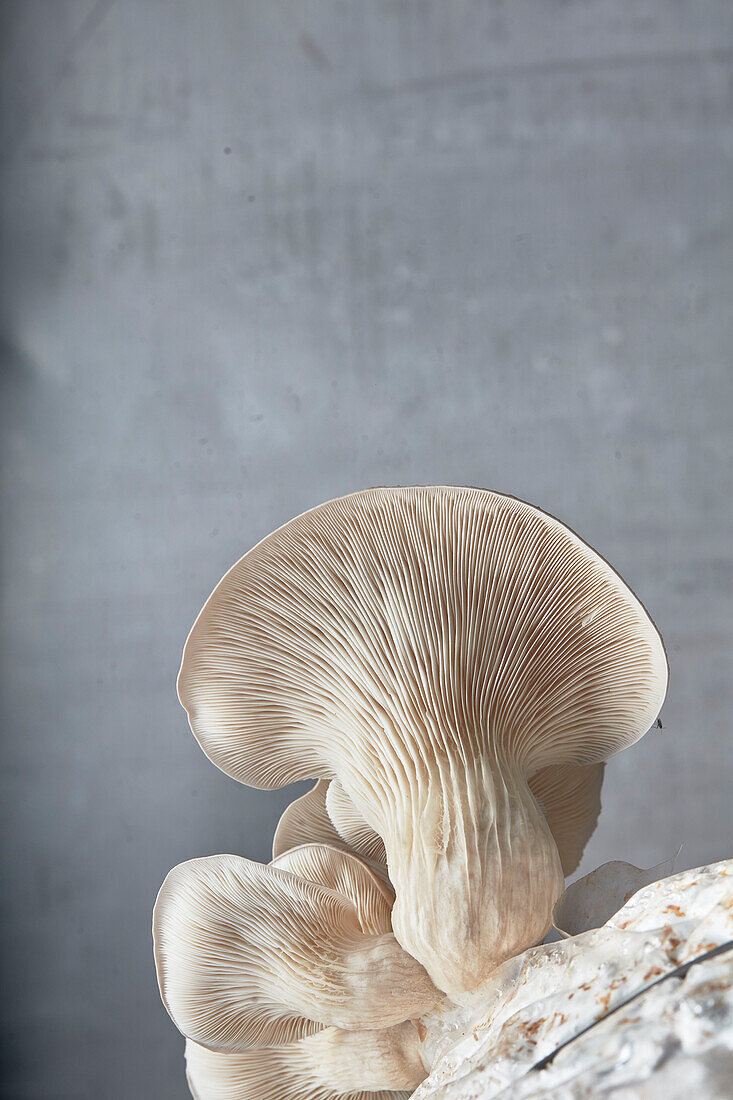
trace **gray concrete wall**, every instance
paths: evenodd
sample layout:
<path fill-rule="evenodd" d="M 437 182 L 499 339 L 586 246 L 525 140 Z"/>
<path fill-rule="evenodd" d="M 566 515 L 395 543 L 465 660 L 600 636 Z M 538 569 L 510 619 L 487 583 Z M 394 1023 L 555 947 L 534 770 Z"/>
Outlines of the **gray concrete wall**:
<path fill-rule="evenodd" d="M 254 541 L 302 509 L 361 486 L 394 483 L 470 483 L 518 494 L 564 519 L 613 562 L 650 609 L 666 638 L 672 669 L 663 727 L 609 765 L 601 824 L 584 860 L 585 869 L 614 856 L 649 866 L 683 846 L 679 867 L 731 855 L 731 375 L 733 6 L 725 0 L 510 0 L 318 0 L 53 0 L 2 4 L 3 446 L 4 450 L 3 793 L 4 904 L 3 1097 L 22 1098 L 183 1098 L 182 1043 L 159 1005 L 151 963 L 149 922 L 155 892 L 170 865 L 196 855 L 229 850 L 264 860 L 279 813 L 292 794 L 249 791 L 218 773 L 199 752 L 175 696 L 175 677 L 186 632 L 216 579 Z"/>

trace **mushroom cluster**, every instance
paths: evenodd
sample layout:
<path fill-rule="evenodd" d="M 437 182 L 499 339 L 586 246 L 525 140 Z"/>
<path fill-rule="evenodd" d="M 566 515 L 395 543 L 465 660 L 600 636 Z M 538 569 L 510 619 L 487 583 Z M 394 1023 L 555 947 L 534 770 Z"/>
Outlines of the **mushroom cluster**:
<path fill-rule="evenodd" d="M 515 498 L 477 489 L 434 487 L 367 490 L 317 507 L 275 531 L 235 564 L 211 594 L 187 638 L 178 692 L 195 736 L 210 760 L 239 781 L 268 790 L 311 777 L 317 784 L 287 809 L 276 831 L 272 863 L 266 867 L 231 855 L 193 861 L 173 870 L 161 889 L 154 916 L 155 954 L 163 1001 L 187 1040 L 190 1088 L 202 1100 L 221 1097 L 352 1096 L 414 1088 L 424 1074 L 414 1021 L 445 996 L 460 1003 L 503 961 L 545 938 L 561 891 L 597 822 L 604 761 L 640 738 L 655 720 L 666 691 L 667 664 L 660 636 L 639 601 L 609 565 L 558 520 Z"/>
<path fill-rule="evenodd" d="M 217 1098 L 299 1097 L 330 1100 L 346 1093 L 412 1090 L 425 1078 L 415 1026 L 409 1022 L 431 1009 L 441 997 L 422 967 L 399 946 L 390 928 L 391 892 L 354 854 L 327 845 L 310 843 L 284 851 L 267 866 L 231 854 L 192 860 L 171 870 L 158 894 L 153 919 L 155 960 L 162 999 L 174 1022 L 187 1038 L 188 1079 L 193 1094 L 203 1100 Z"/>

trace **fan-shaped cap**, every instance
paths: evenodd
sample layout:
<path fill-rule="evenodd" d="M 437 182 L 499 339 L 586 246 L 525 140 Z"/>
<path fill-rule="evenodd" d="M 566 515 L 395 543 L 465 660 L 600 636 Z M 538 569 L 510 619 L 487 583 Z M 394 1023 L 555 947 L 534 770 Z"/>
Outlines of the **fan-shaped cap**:
<path fill-rule="evenodd" d="M 330 847 L 356 854 L 380 880 L 385 888 L 393 895 L 387 872 L 386 857 L 382 840 L 367 824 L 342 790 L 339 793 L 339 810 L 342 806 L 341 828 L 337 828 L 329 813 L 326 805 L 329 789 L 335 781 L 318 780 L 312 789 L 289 805 L 282 814 L 276 830 L 273 842 L 273 855 L 274 859 L 296 847 L 311 843 L 324 844 Z"/>
<path fill-rule="evenodd" d="M 383 840 L 368 824 L 347 794 L 339 781 L 335 779 L 329 783 L 326 796 L 326 806 L 328 814 L 340 837 L 356 852 L 363 858 L 386 868 L 386 854 Z"/>
<path fill-rule="evenodd" d="M 590 763 L 602 760 L 637 740 L 655 719 L 666 687 L 666 660 L 659 635 L 634 595 L 605 561 L 556 519 L 521 501 L 489 491 L 438 487 L 369 490 L 330 502 L 301 515 L 263 540 L 230 570 L 204 606 L 187 641 L 179 681 L 179 695 L 204 750 L 225 772 L 253 786 L 274 787 L 319 774 L 334 776 L 353 737 L 337 728 L 349 701 L 380 731 L 401 719 L 409 701 L 429 703 L 439 718 L 467 720 L 457 733 L 473 739 L 490 738 L 534 766 L 570 760 Z M 457 695 L 464 698 L 465 714 L 456 715 Z"/>
<path fill-rule="evenodd" d="M 346 1028 L 382 1028 L 419 1015 L 438 1000 L 438 995 L 421 966 L 401 949 L 392 934 L 365 935 L 355 906 L 345 897 L 280 869 L 228 855 L 194 860 L 174 868 L 164 882 L 156 902 L 153 921 L 155 959 L 162 999 L 174 1022 L 188 1038 L 217 1051 L 238 1051 L 256 1046 L 285 1044 L 331 1025 Z M 365 899 L 363 921 L 375 920 L 375 904 Z M 379 887 L 364 876 L 363 884 L 375 898 Z M 352 870 L 352 887 L 359 888 Z"/>
<path fill-rule="evenodd" d="M 549 764 L 596 764 L 640 738 L 655 718 L 666 690 L 667 666 L 660 637 L 638 600 L 607 563 L 559 521 L 516 499 L 481 490 L 439 487 L 369 490 L 317 507 L 267 537 L 229 571 L 206 603 L 186 643 L 178 690 L 203 751 L 229 775 L 258 787 L 275 787 L 308 777 L 336 778 L 370 827 L 382 837 L 397 898 L 392 922 L 401 944 L 423 962 L 440 987 L 452 993 L 480 980 L 490 967 L 544 935 L 563 884 L 559 858 L 545 821 L 540 819 L 526 781 Z"/>
<path fill-rule="evenodd" d="M 194 1100 L 405 1100 L 426 1076 L 417 1048 L 417 1034 L 412 1024 L 408 1023 L 380 1031 L 347 1032 L 329 1028 L 311 1037 L 286 1046 L 229 1054 L 213 1052 L 190 1041 L 186 1045 L 187 1077 Z"/>
<path fill-rule="evenodd" d="M 326 798 L 329 785 L 328 780 L 318 780 L 310 790 L 287 806 L 280 819 L 273 840 L 273 859 L 285 852 L 306 843 L 316 843 L 339 847 L 344 847 L 346 843 L 339 834 L 326 809 Z"/>
<path fill-rule="evenodd" d="M 530 789 L 542 808 L 558 850 L 564 875 L 569 876 L 578 866 L 587 842 L 595 829 L 601 808 L 601 792 L 605 763 L 586 765 L 559 764 L 549 766 L 541 770 L 528 780 Z"/>
<path fill-rule="evenodd" d="M 332 891 L 348 900 L 355 908 L 361 929 L 367 935 L 382 935 L 391 931 L 390 913 L 394 898 L 385 886 L 369 868 L 355 855 L 321 844 L 306 844 L 289 850 L 272 861 L 272 866 Z"/>

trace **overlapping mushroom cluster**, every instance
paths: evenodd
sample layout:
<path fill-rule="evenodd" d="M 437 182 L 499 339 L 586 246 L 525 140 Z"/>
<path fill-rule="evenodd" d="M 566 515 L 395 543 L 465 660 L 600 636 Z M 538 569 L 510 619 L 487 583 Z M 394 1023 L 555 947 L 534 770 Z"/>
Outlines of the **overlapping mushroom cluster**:
<path fill-rule="evenodd" d="M 566 875 L 575 868 L 598 817 L 604 760 L 641 737 L 655 719 L 666 690 L 667 668 L 660 637 L 638 600 L 608 565 L 559 521 L 516 499 L 481 490 L 441 488 L 373 489 L 319 507 L 274 532 L 237 563 L 216 587 L 189 634 L 178 691 L 197 739 L 215 764 L 242 782 L 267 789 L 311 777 L 317 784 L 287 809 L 276 831 L 272 861 L 267 867 L 232 855 L 192 861 L 172 870 L 161 889 L 154 915 L 155 956 L 163 1001 L 186 1037 L 190 1089 L 199 1100 L 365 1097 L 410 1092 L 425 1076 L 415 1022 L 446 995 L 459 1003 L 503 961 L 545 937 Z"/>
<path fill-rule="evenodd" d="M 390 916 L 393 897 L 387 885 L 343 844 L 304 843 L 284 848 L 283 831 L 300 841 L 308 837 L 308 830 L 296 830 L 292 814 L 287 814 L 279 835 L 278 853 L 268 866 L 229 854 L 194 860 L 176 867 L 166 878 L 156 902 L 153 927 L 156 963 L 162 999 L 175 1023 L 188 1039 L 186 1055 L 191 1092 L 202 1100 L 300 1097 L 327 1100 L 356 1091 L 365 1098 L 374 1092 L 412 1090 L 425 1076 L 414 1025 L 410 1021 L 432 1008 L 441 997 L 418 962 L 402 950 L 391 931 Z"/>

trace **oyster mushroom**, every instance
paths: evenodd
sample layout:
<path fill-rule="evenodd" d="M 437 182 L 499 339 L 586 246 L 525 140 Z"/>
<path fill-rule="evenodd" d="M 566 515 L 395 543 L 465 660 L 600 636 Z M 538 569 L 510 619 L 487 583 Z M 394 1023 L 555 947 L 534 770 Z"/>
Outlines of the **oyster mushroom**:
<path fill-rule="evenodd" d="M 331 789 L 336 785 L 325 780 L 318 780 L 312 789 L 285 808 L 277 827 L 273 842 L 273 852 L 274 862 L 281 855 L 296 847 L 311 843 L 322 844 L 358 855 L 362 862 L 367 864 L 391 892 L 388 876 L 383 842 L 370 828 L 344 793 L 338 792 L 339 827 L 334 823 L 327 808 L 327 798 L 333 799 Z"/>
<path fill-rule="evenodd" d="M 321 870 L 346 887 L 343 895 L 275 866 L 265 866 L 230 854 L 192 860 L 173 869 L 160 889 L 153 916 L 154 951 L 161 997 L 176 1026 L 189 1038 L 214 1050 L 234 1052 L 258 1046 L 276 1046 L 308 1036 L 330 1025 L 346 1029 L 381 1029 L 421 1015 L 440 998 L 422 967 L 400 947 L 390 929 L 388 898 L 367 868 L 358 869 L 358 860 L 333 850 L 330 868 L 323 859 Z M 291 854 L 290 866 L 302 865 L 307 857 Z M 360 895 L 359 907 L 348 898 Z"/>
<path fill-rule="evenodd" d="M 407 1023 L 389 1029 L 374 1031 L 346 1032 L 332 1028 L 285 1046 L 247 1051 L 236 1054 L 217 1053 L 189 1041 L 186 1045 L 187 1078 L 194 1100 L 405 1100 L 424 1079 L 427 1074 L 418 1054 L 417 1033 L 412 1024 Z"/>
<path fill-rule="evenodd" d="M 306 844 L 289 850 L 273 860 L 269 866 L 286 871 L 317 885 L 333 891 L 351 902 L 355 909 L 361 930 L 367 935 L 380 935 L 391 932 L 390 912 L 395 898 L 382 881 L 356 856 L 323 844 Z"/>
<path fill-rule="evenodd" d="M 329 783 L 325 780 L 318 780 L 310 790 L 287 806 L 278 823 L 273 840 L 273 857 L 277 857 L 287 851 L 304 843 L 318 843 L 345 848 L 345 842 L 338 832 L 327 812 L 326 800 Z"/>
<path fill-rule="evenodd" d="M 340 837 L 356 852 L 364 859 L 380 867 L 386 867 L 386 854 L 383 840 L 368 824 L 346 793 L 339 781 L 335 779 L 329 783 L 326 798 L 326 809 Z"/>
<path fill-rule="evenodd" d="M 654 721 L 666 691 L 667 664 L 660 636 L 636 597 L 607 563 L 562 523 L 520 500 L 483 490 L 435 487 L 367 490 L 314 508 L 265 538 L 227 573 L 209 598 L 187 638 L 178 692 L 196 736 L 208 757 L 230 776 L 257 787 L 273 788 L 310 777 L 336 778 L 365 821 L 383 840 L 396 899 L 391 919 L 397 939 L 426 969 L 437 986 L 456 998 L 477 986 L 496 965 L 544 937 L 563 884 L 561 860 L 547 820 L 529 785 L 533 775 L 552 765 L 596 765 L 639 739 Z"/>

